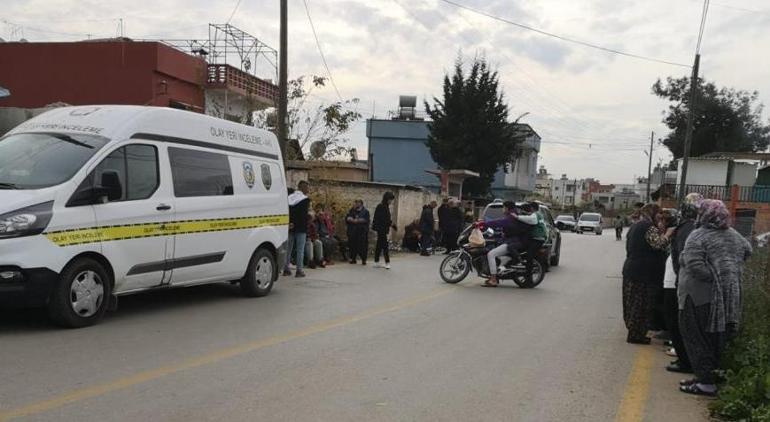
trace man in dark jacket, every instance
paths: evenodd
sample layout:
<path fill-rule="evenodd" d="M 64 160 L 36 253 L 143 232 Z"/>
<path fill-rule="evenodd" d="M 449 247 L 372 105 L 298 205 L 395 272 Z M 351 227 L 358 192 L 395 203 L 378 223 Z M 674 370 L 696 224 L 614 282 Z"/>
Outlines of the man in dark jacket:
<path fill-rule="evenodd" d="M 299 278 L 306 276 L 302 269 L 304 257 L 305 246 L 307 235 L 308 215 L 310 200 L 307 195 L 309 191 L 309 185 L 307 181 L 301 181 L 298 185 L 298 190 L 292 193 L 288 197 L 289 211 L 289 227 L 288 252 L 283 274 L 285 276 L 291 275 L 290 266 L 292 248 L 296 249 L 295 263 L 296 267 L 296 271 L 295 276 Z"/>
<path fill-rule="evenodd" d="M 391 228 L 396 229 L 396 227 L 393 223 L 390 211 L 390 206 L 396 196 L 391 192 L 385 192 L 381 203 L 376 207 L 372 224 L 372 230 L 377 233 L 377 241 L 374 256 L 374 267 L 380 267 L 379 260 L 381 254 L 383 254 L 385 262 L 384 268 L 390 269 L 390 261 L 388 239 L 388 235 Z"/>
<path fill-rule="evenodd" d="M 434 234 L 435 220 L 433 212 L 437 205 L 436 201 L 432 201 L 429 205 L 424 205 L 421 215 L 420 221 L 421 243 L 421 256 L 430 256 L 428 251 L 432 246 L 433 236 Z"/>
<path fill-rule="evenodd" d="M 348 242 L 350 253 L 350 264 L 355 264 L 359 255 L 363 265 L 366 265 L 368 250 L 368 235 L 370 219 L 369 211 L 365 208 L 362 200 L 356 200 L 354 206 L 348 213 L 346 217 L 346 221 L 348 229 Z"/>
<path fill-rule="evenodd" d="M 459 201 L 455 199 L 451 199 L 447 210 L 444 217 L 444 225 L 442 229 L 443 233 L 442 236 L 448 253 L 457 249 L 458 248 L 457 239 L 463 227 L 464 216 L 462 210 L 459 206 Z"/>
<path fill-rule="evenodd" d="M 448 214 L 450 207 L 450 202 L 449 198 L 444 198 L 441 205 L 438 207 L 436 212 L 438 220 L 438 227 L 439 231 L 438 235 L 441 240 L 441 245 L 448 248 L 446 241 L 448 240 L 443 236 L 446 234 L 448 219 Z"/>

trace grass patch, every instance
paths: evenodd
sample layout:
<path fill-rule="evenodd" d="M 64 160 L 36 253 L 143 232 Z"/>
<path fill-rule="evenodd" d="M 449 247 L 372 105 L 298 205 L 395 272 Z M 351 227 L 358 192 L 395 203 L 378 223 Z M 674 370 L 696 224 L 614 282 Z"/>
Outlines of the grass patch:
<path fill-rule="evenodd" d="M 726 380 L 720 389 L 719 397 L 711 406 L 712 415 L 721 419 L 731 421 L 770 422 L 770 286 L 766 279 L 768 268 L 768 249 L 756 249 L 754 255 L 746 266 L 743 283 L 743 315 L 742 326 L 738 336 L 730 344 L 724 358 L 723 368 L 725 368 Z"/>

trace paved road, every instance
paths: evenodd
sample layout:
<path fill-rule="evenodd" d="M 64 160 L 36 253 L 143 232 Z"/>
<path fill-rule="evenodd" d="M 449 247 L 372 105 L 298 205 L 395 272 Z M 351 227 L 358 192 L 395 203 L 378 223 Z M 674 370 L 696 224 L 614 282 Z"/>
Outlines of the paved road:
<path fill-rule="evenodd" d="M 193 420 L 242 421 L 521 421 L 704 420 L 704 402 L 676 393 L 676 377 L 659 369 L 667 361 L 659 345 L 646 347 L 625 345 L 621 315 L 619 271 L 623 255 L 622 245 L 609 233 L 603 236 L 564 234 L 562 266 L 553 270 L 539 288 L 528 290 L 505 286 L 495 289 L 479 288 L 479 280 L 470 278 L 457 286 L 445 285 L 436 276 L 440 257 L 423 258 L 412 255 L 396 258 L 392 271 L 341 264 L 322 270 L 310 271 L 308 279 L 283 278 L 269 298 L 245 299 L 229 284 L 126 297 L 101 325 L 81 330 L 53 330 L 39 312 L 0 313 L 0 419 L 59 421 L 189 421 Z"/>

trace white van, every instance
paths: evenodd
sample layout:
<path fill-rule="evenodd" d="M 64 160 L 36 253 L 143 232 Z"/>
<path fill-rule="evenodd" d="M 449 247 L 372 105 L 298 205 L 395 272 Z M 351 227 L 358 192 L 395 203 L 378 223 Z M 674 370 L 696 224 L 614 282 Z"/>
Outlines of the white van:
<path fill-rule="evenodd" d="M 100 321 L 108 307 L 115 307 L 118 296 L 153 289 L 221 282 L 239 282 L 244 295 L 267 296 L 277 278 L 279 263 L 285 260 L 288 220 L 287 192 L 278 142 L 270 132 L 195 113 L 165 108 L 129 106 L 58 107 L 20 125 L 0 139 L 0 306 L 46 306 L 54 322 L 69 327 L 83 327 Z"/>

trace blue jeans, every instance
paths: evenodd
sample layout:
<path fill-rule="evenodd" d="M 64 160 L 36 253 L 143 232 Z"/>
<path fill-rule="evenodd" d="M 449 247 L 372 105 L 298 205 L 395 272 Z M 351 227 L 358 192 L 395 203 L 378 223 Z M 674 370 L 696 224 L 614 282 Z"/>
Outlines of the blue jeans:
<path fill-rule="evenodd" d="M 296 246 L 296 253 L 295 260 L 297 272 L 301 272 L 304 260 L 305 246 L 307 237 L 307 233 L 301 233 L 289 232 L 287 257 L 284 269 L 284 271 L 290 271 L 290 265 L 292 253 L 292 248 Z"/>

